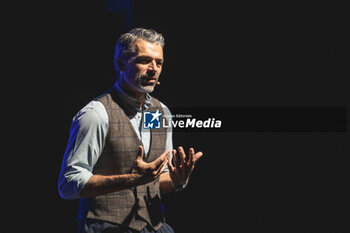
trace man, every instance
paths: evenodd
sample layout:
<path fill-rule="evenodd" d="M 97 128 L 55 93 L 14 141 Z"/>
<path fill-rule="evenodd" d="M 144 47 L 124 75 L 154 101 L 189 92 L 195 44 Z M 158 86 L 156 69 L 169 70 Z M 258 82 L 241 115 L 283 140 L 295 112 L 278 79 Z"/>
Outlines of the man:
<path fill-rule="evenodd" d="M 149 95 L 154 89 L 162 69 L 164 40 L 163 36 L 155 31 L 141 28 L 137 28 L 120 36 L 115 49 L 114 63 L 117 73 L 117 80 L 113 88 L 89 103 L 74 117 L 70 133 L 70 137 L 64 157 L 60 174 L 58 185 L 60 196 L 65 199 L 75 199 L 80 198 L 79 217 L 79 232 L 173 232 L 170 226 L 166 224 L 162 215 L 160 197 L 162 193 L 170 192 L 185 187 L 192 171 L 198 159 L 202 156 L 201 152 L 195 153 L 194 149 L 190 148 L 187 156 L 183 148 L 179 147 L 177 151 L 172 148 L 172 133 L 171 128 L 145 129 L 142 124 L 144 111 L 153 111 L 155 119 L 161 114 L 168 122 L 171 115 L 167 107 L 156 99 Z"/>

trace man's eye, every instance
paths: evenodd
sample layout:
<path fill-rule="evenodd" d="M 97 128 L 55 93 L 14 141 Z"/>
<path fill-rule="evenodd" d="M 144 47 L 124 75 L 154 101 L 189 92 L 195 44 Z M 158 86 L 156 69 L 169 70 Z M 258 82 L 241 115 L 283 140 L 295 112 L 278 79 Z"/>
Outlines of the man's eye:
<path fill-rule="evenodd" d="M 151 62 L 151 59 L 143 58 L 138 58 L 137 60 L 136 58 L 136 63 L 145 64 L 147 64 Z"/>

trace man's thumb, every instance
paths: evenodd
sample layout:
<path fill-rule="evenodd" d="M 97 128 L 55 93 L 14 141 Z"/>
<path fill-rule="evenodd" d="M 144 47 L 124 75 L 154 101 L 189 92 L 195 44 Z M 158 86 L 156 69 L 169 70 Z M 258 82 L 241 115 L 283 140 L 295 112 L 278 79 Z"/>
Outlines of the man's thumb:
<path fill-rule="evenodd" d="M 144 150 L 142 146 L 139 146 L 138 157 L 142 159 L 143 161 L 144 151 Z"/>

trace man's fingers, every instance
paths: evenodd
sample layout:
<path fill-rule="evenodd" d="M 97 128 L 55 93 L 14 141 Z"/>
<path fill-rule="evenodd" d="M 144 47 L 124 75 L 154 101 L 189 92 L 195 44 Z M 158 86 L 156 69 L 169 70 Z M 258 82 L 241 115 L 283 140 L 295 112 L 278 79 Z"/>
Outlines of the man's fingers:
<path fill-rule="evenodd" d="M 168 167 L 171 172 L 174 172 L 175 171 L 175 167 L 174 167 L 170 158 L 169 157 L 168 163 Z M 173 156 L 172 160 L 174 161 L 174 157 L 176 156 L 176 150 L 172 150 Z M 175 165 L 175 162 L 174 163 Z"/>
<path fill-rule="evenodd" d="M 193 161 L 196 162 L 203 156 L 203 153 L 202 152 L 198 152 L 194 155 L 193 159 L 194 157 Z"/>
<path fill-rule="evenodd" d="M 164 162 L 166 162 L 170 155 L 170 151 L 168 150 L 166 151 L 162 154 L 162 155 L 152 162 L 152 163 L 154 170 L 158 170 L 159 166 L 160 168 L 161 166 Z"/>
<path fill-rule="evenodd" d="M 190 156 L 188 157 L 190 157 L 188 166 L 190 169 L 191 172 L 194 168 L 195 164 L 203 155 L 203 153 L 202 152 L 198 152 L 195 154 L 194 154 L 195 152 L 193 148 L 190 148 L 189 152 Z"/>
<path fill-rule="evenodd" d="M 188 166 L 191 167 L 193 165 L 194 161 L 193 160 L 194 154 L 194 150 L 195 149 L 191 148 L 189 150 L 189 159 Z"/>
<path fill-rule="evenodd" d="M 164 157 L 164 161 L 163 159 L 159 160 L 162 161 L 160 165 L 157 168 L 156 166 L 156 171 L 153 172 L 153 173 L 155 176 L 156 179 L 160 174 L 162 174 L 166 168 L 166 164 L 167 166 L 169 159 L 170 161 L 170 151 L 166 150 L 168 151 L 166 151 L 157 159 Z"/>
<path fill-rule="evenodd" d="M 182 147 L 180 146 L 178 149 L 180 157 L 182 167 L 183 165 L 184 167 L 184 165 L 186 162 L 186 155 Z"/>
<path fill-rule="evenodd" d="M 165 169 L 169 159 L 167 157 L 165 160 L 161 165 L 161 167 L 160 165 L 155 173 L 156 177 L 157 177 L 162 173 L 163 173 Z"/>
<path fill-rule="evenodd" d="M 176 168 L 177 169 L 179 169 L 180 163 L 178 160 L 177 153 L 177 151 L 175 150 L 173 150 L 173 161 Z"/>
<path fill-rule="evenodd" d="M 169 159 L 167 164 L 170 171 L 173 172 L 175 171 L 175 168 L 172 164 L 171 160 Z"/>

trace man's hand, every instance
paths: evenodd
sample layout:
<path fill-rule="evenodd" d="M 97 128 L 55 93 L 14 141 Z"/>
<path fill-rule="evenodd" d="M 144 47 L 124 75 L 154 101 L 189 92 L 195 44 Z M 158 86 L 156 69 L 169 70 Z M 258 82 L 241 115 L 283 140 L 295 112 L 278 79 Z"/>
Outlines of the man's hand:
<path fill-rule="evenodd" d="M 172 181 L 175 188 L 181 188 L 183 185 L 187 183 L 190 176 L 193 170 L 198 159 L 202 157 L 203 153 L 199 152 L 195 153 L 194 149 L 192 148 L 189 149 L 189 158 L 187 159 L 186 155 L 183 148 L 179 146 L 178 150 L 179 154 L 179 158 L 178 159 L 176 154 L 177 154 L 176 150 L 173 150 L 173 157 L 174 167 L 170 160 L 169 162 L 168 160 L 168 165 L 170 172 L 170 177 Z"/>
<path fill-rule="evenodd" d="M 142 147 L 140 145 L 139 154 L 135 161 L 131 174 L 105 175 L 93 175 L 89 180 L 80 193 L 80 198 L 87 198 L 105 194 L 107 193 L 114 192 L 129 188 L 134 187 L 138 185 L 145 184 L 154 180 L 163 172 L 169 159 L 170 151 L 165 151 L 161 156 L 151 163 L 147 163 L 143 161 L 144 152 Z"/>
<path fill-rule="evenodd" d="M 139 186 L 141 184 L 145 184 L 154 180 L 161 174 L 163 173 L 169 160 L 170 155 L 170 151 L 169 150 L 165 151 L 162 155 L 152 162 L 150 163 L 146 163 L 143 159 L 144 154 L 144 150 L 142 146 L 140 146 L 139 149 L 139 154 L 135 161 L 134 166 L 132 170 L 132 174 L 137 176 Z"/>

